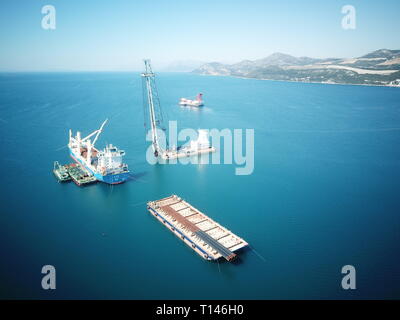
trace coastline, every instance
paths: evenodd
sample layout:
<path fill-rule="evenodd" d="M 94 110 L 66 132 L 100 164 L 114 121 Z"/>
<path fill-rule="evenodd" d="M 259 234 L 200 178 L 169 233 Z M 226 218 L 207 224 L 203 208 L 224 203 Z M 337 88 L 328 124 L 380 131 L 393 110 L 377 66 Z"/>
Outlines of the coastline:
<path fill-rule="evenodd" d="M 399 86 L 388 85 L 370 84 L 360 84 L 344 83 L 326 82 L 306 81 L 285 80 L 281 80 L 262 78 L 256 78 L 239 76 L 227 75 L 207 74 L 195 73 L 191 72 L 191 73 L 204 76 L 213 76 L 230 77 L 242 79 L 260 80 L 263 81 L 276 81 L 283 82 L 300 83 L 319 84 L 338 85 L 342 85 L 347 86 L 351 85 L 356 86 L 366 86 L 379 87 L 400 88 L 400 84 Z"/>

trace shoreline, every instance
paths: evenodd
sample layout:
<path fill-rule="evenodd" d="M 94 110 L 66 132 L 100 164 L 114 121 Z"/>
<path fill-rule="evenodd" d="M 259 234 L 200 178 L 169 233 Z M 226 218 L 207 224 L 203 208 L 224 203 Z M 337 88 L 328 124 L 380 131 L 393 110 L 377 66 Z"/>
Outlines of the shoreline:
<path fill-rule="evenodd" d="M 339 85 L 350 86 L 348 85 L 359 86 L 366 86 L 379 87 L 400 88 L 400 85 L 396 86 L 392 85 L 366 84 L 360 84 L 344 83 L 326 82 L 306 81 L 285 80 L 281 80 L 262 78 L 244 77 L 240 76 L 226 75 L 218 75 L 208 74 L 192 73 L 197 75 L 206 76 L 212 76 L 229 77 L 241 79 L 251 80 L 270 81 L 288 82 L 295 83 L 303 83 L 318 84 Z"/>

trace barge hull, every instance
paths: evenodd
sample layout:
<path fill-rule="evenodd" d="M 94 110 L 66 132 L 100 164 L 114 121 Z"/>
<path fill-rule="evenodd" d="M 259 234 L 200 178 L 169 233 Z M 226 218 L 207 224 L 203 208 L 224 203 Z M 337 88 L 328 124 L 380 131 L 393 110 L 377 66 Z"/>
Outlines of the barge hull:
<path fill-rule="evenodd" d="M 204 214 L 176 195 L 171 196 L 163 199 L 148 202 L 147 207 L 148 211 L 155 217 L 179 238 L 203 258 L 207 260 L 216 260 L 223 257 L 228 261 L 231 261 L 237 257 L 234 252 L 248 245 L 248 243 Z"/>
<path fill-rule="evenodd" d="M 188 151 L 174 151 L 168 150 L 162 153 L 161 154 L 161 158 L 165 160 L 170 160 L 180 158 L 193 156 L 203 154 L 211 153 L 216 151 L 215 147 L 210 147 L 210 148 Z"/>
<path fill-rule="evenodd" d="M 117 174 L 110 175 L 106 175 L 104 176 L 99 173 L 95 172 L 90 168 L 78 157 L 70 150 L 70 155 L 71 157 L 75 162 L 81 166 L 92 175 L 99 181 L 109 184 L 120 184 L 126 181 L 129 177 L 129 171 Z"/>

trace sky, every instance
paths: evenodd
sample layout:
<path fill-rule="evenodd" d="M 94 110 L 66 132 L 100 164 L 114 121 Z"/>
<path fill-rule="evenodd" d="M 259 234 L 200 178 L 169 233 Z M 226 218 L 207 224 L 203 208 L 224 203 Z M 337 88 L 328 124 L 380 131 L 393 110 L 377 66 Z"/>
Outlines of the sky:
<path fill-rule="evenodd" d="M 263 58 L 276 51 L 297 56 L 307 56 L 319 58 L 334 57 L 346 58 L 360 56 L 381 48 L 400 49 L 400 35 L 398 26 L 400 7 L 399 0 L 301 0 L 228 0 L 83 0 L 0 0 L 0 71 L 141 71 L 143 58 L 151 58 L 154 68 L 164 68 L 177 61 L 192 61 L 234 63 L 246 59 L 252 60 Z M 344 15 L 341 11 L 344 5 L 353 5 L 356 10 L 356 29 L 343 30 L 341 22 Z M 52 30 L 42 29 L 43 5 L 53 5 L 56 10 L 56 28 Z"/>

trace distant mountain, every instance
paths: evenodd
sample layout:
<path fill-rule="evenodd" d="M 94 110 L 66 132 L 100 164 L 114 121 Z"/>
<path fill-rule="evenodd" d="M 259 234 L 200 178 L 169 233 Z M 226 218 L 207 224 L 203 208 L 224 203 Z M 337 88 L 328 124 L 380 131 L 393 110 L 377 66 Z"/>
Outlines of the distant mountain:
<path fill-rule="evenodd" d="M 287 54 L 279 53 L 274 53 L 267 57 L 259 60 L 256 60 L 255 63 L 260 66 L 271 65 L 275 66 L 296 65 L 303 65 L 308 64 L 315 63 L 320 61 L 320 59 L 315 59 L 307 57 L 300 57 L 298 58 Z"/>
<path fill-rule="evenodd" d="M 191 72 L 208 75 L 225 75 L 249 78 L 292 81 L 329 83 L 352 84 L 381 85 L 396 86 L 400 81 L 400 50 L 381 49 L 357 58 L 349 59 L 333 58 L 321 59 L 306 57 L 296 57 L 282 53 L 275 53 L 265 58 L 256 60 L 244 60 L 238 63 L 232 64 L 224 64 L 216 62 L 206 63 Z"/>
<path fill-rule="evenodd" d="M 362 58 L 371 58 L 388 59 L 386 60 L 397 58 L 395 57 L 399 57 L 400 53 L 400 50 L 396 50 L 380 49 L 381 50 L 377 50 L 366 55 L 361 57 Z"/>

